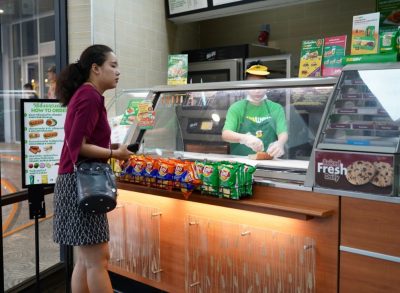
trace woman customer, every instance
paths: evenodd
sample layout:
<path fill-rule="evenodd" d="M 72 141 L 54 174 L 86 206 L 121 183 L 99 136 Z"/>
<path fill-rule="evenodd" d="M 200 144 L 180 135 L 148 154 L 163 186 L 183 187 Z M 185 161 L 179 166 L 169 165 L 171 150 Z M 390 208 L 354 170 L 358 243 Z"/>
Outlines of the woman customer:
<path fill-rule="evenodd" d="M 78 206 L 76 179 L 73 166 L 76 162 L 86 158 L 103 161 L 107 161 L 111 157 L 123 160 L 128 159 L 131 154 L 126 145 L 122 145 L 116 150 L 110 150 L 110 137 L 111 131 L 108 123 L 103 94 L 106 90 L 116 88 L 120 74 L 116 56 L 109 47 L 102 45 L 92 45 L 83 51 L 78 61 L 70 65 L 62 71 L 57 81 L 56 94 L 62 104 L 68 106 L 64 128 L 65 132 L 65 138 L 60 160 L 59 173 L 55 187 L 54 196 L 54 220 L 53 237 L 55 242 L 60 244 L 76 246 L 77 260 L 73 271 L 71 284 L 72 292 L 113 292 L 107 270 L 107 266 L 109 258 L 109 228 L 106 214 L 96 215 L 82 212 Z"/>

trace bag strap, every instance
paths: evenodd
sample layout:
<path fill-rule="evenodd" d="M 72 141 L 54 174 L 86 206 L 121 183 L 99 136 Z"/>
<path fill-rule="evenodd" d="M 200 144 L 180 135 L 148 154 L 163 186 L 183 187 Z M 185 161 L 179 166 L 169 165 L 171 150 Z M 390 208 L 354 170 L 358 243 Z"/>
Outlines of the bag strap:
<path fill-rule="evenodd" d="M 72 157 L 69 146 L 68 141 L 69 140 L 65 139 L 66 145 L 67 145 L 68 153 L 73 164 L 74 172 L 78 169 L 77 168 L 76 161 L 75 163 L 72 159 Z"/>

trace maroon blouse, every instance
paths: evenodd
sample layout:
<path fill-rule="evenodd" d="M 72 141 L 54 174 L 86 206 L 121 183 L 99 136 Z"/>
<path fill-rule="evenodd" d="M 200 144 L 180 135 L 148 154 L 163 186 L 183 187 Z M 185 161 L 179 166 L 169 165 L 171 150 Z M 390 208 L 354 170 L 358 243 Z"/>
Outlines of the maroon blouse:
<path fill-rule="evenodd" d="M 65 135 L 64 143 L 61 155 L 58 174 L 73 173 L 73 163 L 77 162 L 81 145 L 84 137 L 86 137 L 86 143 L 93 144 L 102 147 L 109 148 L 111 130 L 107 118 L 107 113 L 104 104 L 104 98 L 92 85 L 84 84 L 75 92 L 68 105 L 65 123 L 64 127 Z M 68 145 L 67 147 L 66 141 L 68 141 Z"/>

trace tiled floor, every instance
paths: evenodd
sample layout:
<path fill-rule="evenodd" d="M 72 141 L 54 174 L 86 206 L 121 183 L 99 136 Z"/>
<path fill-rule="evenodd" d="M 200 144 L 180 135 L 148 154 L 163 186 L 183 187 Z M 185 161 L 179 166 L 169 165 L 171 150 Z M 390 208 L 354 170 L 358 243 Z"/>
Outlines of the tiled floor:
<path fill-rule="evenodd" d="M 4 274 L 5 290 L 9 289 L 27 279 L 35 275 L 35 230 L 34 221 L 29 219 L 29 210 L 28 201 L 9 205 L 2 207 L 4 269 Z M 1 143 L 0 148 L 1 186 L 1 196 L 21 190 L 20 148 L 20 145 Z M 52 241 L 52 195 L 47 195 L 45 198 L 47 218 L 40 220 L 39 227 L 39 244 L 40 270 L 42 271 L 50 267 L 59 262 L 60 258 L 59 251 L 59 246 Z"/>
<path fill-rule="evenodd" d="M 18 231 L 17 229 L 11 234 L 3 238 L 4 270 L 5 291 L 6 290 L 14 286 L 35 275 L 35 238 L 34 225 L 31 225 Z M 43 220 L 39 224 L 39 256 L 40 270 L 42 271 L 58 263 L 60 259 L 59 246 L 54 243 L 51 236 L 52 226 L 52 218 Z M 27 203 L 23 203 L 21 206 L 16 223 L 17 228 L 29 223 L 33 224 L 33 220 L 29 221 Z M 25 224 L 20 224 L 23 220 Z"/>

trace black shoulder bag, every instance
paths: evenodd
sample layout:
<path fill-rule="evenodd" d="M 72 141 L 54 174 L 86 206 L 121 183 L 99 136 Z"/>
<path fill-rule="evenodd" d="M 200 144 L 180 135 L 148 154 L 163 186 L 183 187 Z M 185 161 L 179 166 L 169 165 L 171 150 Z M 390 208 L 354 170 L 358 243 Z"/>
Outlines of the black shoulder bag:
<path fill-rule="evenodd" d="M 86 159 L 76 163 L 74 161 L 74 172 L 76 175 L 77 188 L 78 202 L 80 209 L 87 213 L 98 214 L 106 213 L 112 210 L 116 207 L 117 189 L 115 176 L 110 165 L 106 163 Z M 66 142 L 71 160 L 72 158 L 67 140 Z"/>

